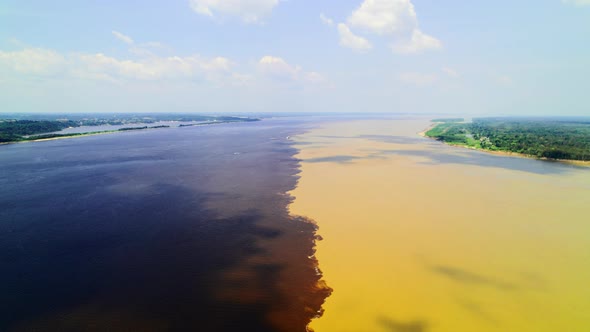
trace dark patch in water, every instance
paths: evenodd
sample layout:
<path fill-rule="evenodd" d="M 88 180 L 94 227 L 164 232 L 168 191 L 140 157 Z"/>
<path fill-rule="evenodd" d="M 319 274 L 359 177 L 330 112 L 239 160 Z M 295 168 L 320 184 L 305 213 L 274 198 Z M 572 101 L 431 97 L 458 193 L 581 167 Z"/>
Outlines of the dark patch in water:
<path fill-rule="evenodd" d="M 321 305 L 331 291 L 321 280 L 314 255 L 316 226 L 309 220 L 288 215 L 287 208 L 290 197 L 284 193 L 295 187 L 299 165 L 293 157 L 296 151 L 284 142 L 268 138 L 293 135 L 295 126 L 260 122 L 175 130 L 86 137 L 77 139 L 5 146 L 0 151 L 4 166 L 0 178 L 0 292 L 0 331 L 305 331 L 310 320 L 321 313 Z"/>
<path fill-rule="evenodd" d="M 472 272 L 454 267 L 442 265 L 430 266 L 430 268 L 433 272 L 456 282 L 466 284 L 480 285 L 487 286 L 506 291 L 519 289 L 517 285 L 490 277 L 485 276 Z"/>
<path fill-rule="evenodd" d="M 336 155 L 338 156 L 333 156 L 313 158 L 307 159 L 302 161 L 309 163 L 330 163 L 349 164 L 357 160 L 378 159 L 382 159 L 382 157 L 375 155 L 364 156 L 362 157 L 356 156 L 340 155 Z"/>
<path fill-rule="evenodd" d="M 435 150 L 384 150 L 377 153 L 376 156 L 389 154 L 409 156 L 414 156 L 428 158 L 430 161 L 423 163 L 427 165 L 452 164 L 463 165 L 472 165 L 482 167 L 492 167 L 538 174 L 560 174 L 569 172 L 581 167 L 562 163 L 518 157 L 504 156 L 495 155 L 480 151 L 471 150 L 467 150 L 463 148 L 447 146 L 442 143 Z"/>
<path fill-rule="evenodd" d="M 355 160 L 362 159 L 364 158 L 353 156 L 340 155 L 338 156 L 332 156 L 324 157 L 312 158 L 304 160 L 305 162 L 310 163 L 337 163 L 346 164 L 350 163 Z"/>
<path fill-rule="evenodd" d="M 378 318 L 378 322 L 387 330 L 393 332 L 424 332 L 428 331 L 428 324 L 426 321 L 420 320 L 404 322 L 388 318 L 380 317 L 382 318 Z"/>
<path fill-rule="evenodd" d="M 476 302 L 468 300 L 457 300 L 458 305 L 460 306 L 468 312 L 481 320 L 491 325 L 496 326 L 500 325 L 497 319 L 493 317 L 490 313 L 488 313 L 482 305 Z"/>

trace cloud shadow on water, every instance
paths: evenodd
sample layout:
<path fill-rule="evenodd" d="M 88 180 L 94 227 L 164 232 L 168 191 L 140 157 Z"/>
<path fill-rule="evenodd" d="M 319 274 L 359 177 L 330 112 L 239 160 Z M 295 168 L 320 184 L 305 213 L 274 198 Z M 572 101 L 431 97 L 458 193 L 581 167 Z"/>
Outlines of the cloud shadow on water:
<path fill-rule="evenodd" d="M 468 165 L 491 168 L 499 168 L 536 174 L 561 174 L 584 168 L 583 167 L 560 162 L 512 156 L 495 155 L 482 151 L 469 150 L 464 148 L 450 146 L 427 138 L 419 137 L 384 135 L 361 135 L 356 137 L 373 141 L 420 147 L 415 149 L 385 150 L 379 150 L 367 156 L 340 155 L 312 158 L 303 161 L 310 163 L 329 163 L 350 164 L 357 160 L 370 159 L 382 159 L 389 155 L 412 156 L 425 158 L 429 160 L 420 163 L 426 165 L 438 165 L 445 164 Z M 352 137 L 338 136 L 321 136 L 325 138 L 340 139 L 349 139 Z"/>
<path fill-rule="evenodd" d="M 500 324 L 498 320 L 485 310 L 484 306 L 474 301 L 468 300 L 457 300 L 457 304 L 469 313 L 482 321 L 493 326 L 499 326 Z"/>
<path fill-rule="evenodd" d="M 337 155 L 339 156 L 332 156 L 313 158 L 303 160 L 304 162 L 309 163 L 330 163 L 349 164 L 356 160 L 363 159 L 365 158 L 354 156 L 341 155 Z"/>
<path fill-rule="evenodd" d="M 310 163 L 331 163 L 346 164 L 350 164 L 358 160 L 367 160 L 384 159 L 383 157 L 375 154 L 370 154 L 372 155 L 364 156 L 341 155 L 322 157 L 312 158 L 303 160 L 303 162 Z"/>
<path fill-rule="evenodd" d="M 470 150 L 458 151 L 463 148 L 444 146 L 440 148 L 435 149 L 413 150 L 382 150 L 376 153 L 381 156 L 388 155 L 394 155 L 422 157 L 430 160 L 421 163 L 425 165 L 439 165 L 444 164 L 467 165 L 492 168 L 499 168 L 543 175 L 546 174 L 560 174 L 570 172 L 577 169 L 581 169 L 581 167 L 564 163 L 518 157 L 493 155 L 485 152 Z M 453 148 L 454 151 L 448 150 Z"/>
<path fill-rule="evenodd" d="M 382 327 L 388 331 L 395 332 L 425 332 L 429 331 L 429 323 L 423 320 L 408 321 L 406 322 L 384 317 L 379 317 L 377 320 Z"/>
<path fill-rule="evenodd" d="M 468 285 L 478 285 L 491 287 L 503 291 L 510 291 L 517 290 L 519 286 L 513 283 L 482 275 L 473 272 L 458 268 L 444 265 L 433 265 L 428 268 L 434 273 L 449 279 L 455 282 Z"/>

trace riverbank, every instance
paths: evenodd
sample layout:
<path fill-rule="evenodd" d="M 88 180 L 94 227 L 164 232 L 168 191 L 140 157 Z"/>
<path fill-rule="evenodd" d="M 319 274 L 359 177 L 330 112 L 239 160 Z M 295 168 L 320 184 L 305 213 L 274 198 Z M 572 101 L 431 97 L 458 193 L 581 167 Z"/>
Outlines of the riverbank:
<path fill-rule="evenodd" d="M 214 116 L 170 114 L 147 114 L 143 115 L 133 114 L 121 117 L 106 117 L 102 114 L 88 114 L 81 117 L 75 114 L 63 115 L 48 114 L 44 116 L 36 115 L 32 118 L 23 114 L 14 114 L 9 118 L 0 116 L 0 144 L 33 141 L 44 141 L 50 139 L 68 138 L 74 136 L 84 136 L 122 131 L 132 131 L 136 130 L 212 125 L 239 122 L 254 122 L 262 120 L 258 118 L 227 116 Z"/>
<path fill-rule="evenodd" d="M 492 155 L 505 156 L 516 157 L 537 160 L 547 162 L 555 162 L 573 165 L 578 166 L 590 167 L 590 161 L 571 160 L 563 159 L 557 159 L 541 158 L 534 156 L 515 152 L 505 151 L 494 151 L 486 149 L 469 146 L 465 145 L 449 143 L 445 142 L 441 142 L 442 144 L 446 144 L 450 146 L 464 148 L 484 152 Z M 424 137 L 440 142 L 440 141 L 430 137 L 424 136 Z"/>
<path fill-rule="evenodd" d="M 47 135 L 57 135 L 52 137 L 44 137 L 45 135 L 39 135 L 39 138 L 32 137 L 20 140 L 17 140 L 9 142 L 0 142 L 0 145 L 20 143 L 39 142 L 57 140 L 74 138 L 92 136 L 96 135 L 109 134 L 133 131 L 138 131 L 158 129 L 171 128 L 170 126 L 158 125 L 159 126 L 147 127 L 149 126 L 137 127 L 126 127 L 115 130 L 109 130 L 92 132 L 82 133 L 77 133 L 65 134 L 61 135 L 57 133 Z M 177 127 L 173 128 L 181 128 L 197 126 L 202 126 L 217 125 L 231 123 L 248 122 L 252 121 L 211 121 L 213 122 L 208 122 L 189 124 L 181 124 Z M 258 118 L 256 121 L 260 121 Z"/>
<path fill-rule="evenodd" d="M 582 160 L 590 151 L 571 144 L 563 144 L 564 140 L 569 142 L 589 139 L 588 135 L 584 136 L 580 132 L 587 130 L 586 125 L 579 130 L 568 128 L 568 123 L 551 122 L 547 120 L 535 122 L 534 120 L 503 120 L 487 119 L 477 119 L 478 123 L 474 125 L 461 122 L 445 122 L 431 120 L 432 124 L 426 129 L 419 133 L 420 136 L 438 141 L 451 146 L 460 147 L 484 152 L 496 155 L 526 158 L 550 162 L 557 162 L 580 166 L 590 166 L 590 160 Z M 550 136 L 559 135 L 560 142 L 555 141 L 547 143 L 544 133 Z M 502 144 L 494 145 L 487 135 L 496 135 L 502 137 L 496 139 Z M 511 126 L 517 126 L 522 127 L 522 132 L 515 131 Z M 566 151 L 572 151 L 577 154 L 577 158 L 563 158 L 563 156 L 569 156 L 576 157 L 576 155 Z M 534 154 L 523 153 L 522 150 L 533 151 Z M 564 137 L 568 132 L 577 136 Z M 516 143 L 519 151 L 512 151 Z M 507 138 L 511 144 L 506 146 Z M 530 136 L 538 138 L 531 140 Z M 481 135 L 481 131 L 488 134 Z M 480 133 L 476 133 L 479 128 Z"/>
<path fill-rule="evenodd" d="M 78 134 L 66 135 L 47 138 L 31 139 L 17 141 L 7 142 L 1 142 L 0 145 L 16 144 L 25 143 L 40 142 L 58 140 L 65 139 L 69 139 L 83 137 L 99 135 L 106 134 L 110 134 L 119 132 L 121 131 L 114 130 L 112 131 L 108 131 L 94 132 Z"/>

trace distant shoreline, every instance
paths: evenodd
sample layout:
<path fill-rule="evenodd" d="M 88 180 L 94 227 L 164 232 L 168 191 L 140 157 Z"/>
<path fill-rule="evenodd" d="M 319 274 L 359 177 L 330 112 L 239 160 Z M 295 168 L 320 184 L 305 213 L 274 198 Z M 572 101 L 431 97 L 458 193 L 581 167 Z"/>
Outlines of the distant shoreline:
<path fill-rule="evenodd" d="M 82 133 L 78 135 L 59 136 L 57 137 L 43 138 L 27 140 L 18 141 L 4 142 L 0 142 L 0 145 L 6 145 L 15 144 L 28 143 L 37 142 L 48 141 L 65 139 L 69 139 L 81 137 L 92 136 L 106 134 L 111 134 L 119 132 L 120 131 L 103 131 L 105 132 L 86 133 Z"/>
<path fill-rule="evenodd" d="M 4 142 L 0 143 L 0 145 L 16 144 L 38 142 L 49 141 L 67 139 L 71 139 L 75 138 L 92 136 L 109 134 L 120 133 L 131 131 L 138 131 L 137 129 L 135 130 L 113 130 L 107 131 L 93 132 L 74 134 L 66 134 L 63 136 L 49 137 L 36 139 L 24 140 L 20 141 Z M 146 128 L 140 130 L 155 129 L 162 129 L 160 128 Z"/>
<path fill-rule="evenodd" d="M 214 125 L 230 123 L 235 123 L 248 122 L 250 121 L 216 121 L 212 122 L 197 123 L 186 125 L 181 125 L 177 127 L 163 126 L 145 127 L 133 128 L 135 127 L 125 128 L 121 128 L 116 130 L 112 130 L 92 132 L 69 134 L 63 134 L 63 136 L 47 137 L 43 137 L 36 139 L 29 139 L 7 142 L 0 142 L 0 145 L 37 142 L 49 141 L 65 139 L 71 139 L 75 138 L 99 135 L 119 133 L 133 131 L 141 131 L 157 129 L 172 128 L 182 128 L 198 126 Z M 259 119 L 256 121 L 260 121 Z"/>
<path fill-rule="evenodd" d="M 430 126 L 418 134 L 419 136 L 436 141 L 449 146 L 463 148 L 471 150 L 479 151 L 494 155 L 505 156 L 509 156 L 536 160 L 550 162 L 556 162 L 578 166 L 590 167 L 590 161 L 586 161 L 565 159 L 557 159 L 541 158 L 531 155 L 520 153 L 508 151 L 502 151 L 498 150 L 496 151 L 459 144 L 456 144 L 437 139 L 434 137 L 430 137 L 425 134 L 440 123 L 433 122 Z"/>

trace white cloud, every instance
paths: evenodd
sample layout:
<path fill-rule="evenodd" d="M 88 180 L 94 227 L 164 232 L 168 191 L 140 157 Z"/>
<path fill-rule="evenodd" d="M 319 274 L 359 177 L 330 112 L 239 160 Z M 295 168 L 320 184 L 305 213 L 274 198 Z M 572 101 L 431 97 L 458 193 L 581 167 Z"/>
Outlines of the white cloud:
<path fill-rule="evenodd" d="M 399 42 L 392 45 L 392 49 L 395 53 L 406 54 L 420 53 L 429 50 L 436 50 L 442 48 L 442 43 L 437 39 L 431 36 L 424 34 L 421 30 L 415 29 L 412 33 L 411 37 L 409 41 Z"/>
<path fill-rule="evenodd" d="M 325 82 L 325 78 L 320 74 L 316 72 L 306 72 L 304 76 L 304 80 L 313 83 L 321 83 Z"/>
<path fill-rule="evenodd" d="M 263 56 L 259 61 L 259 66 L 264 73 L 271 77 L 279 79 L 296 80 L 300 71 L 301 71 L 301 67 L 297 66 L 293 66 L 289 64 L 283 59 L 279 57 L 269 56 Z"/>
<path fill-rule="evenodd" d="M 352 27 L 364 29 L 382 35 L 389 35 L 413 30 L 417 25 L 417 19 L 414 7 L 410 0 L 365 0 L 352 14 L 347 21 Z"/>
<path fill-rule="evenodd" d="M 303 83 L 315 83 L 313 84 L 321 83 L 325 81 L 324 77 L 320 74 L 316 72 L 305 72 L 301 66 L 295 66 L 290 64 L 282 58 L 268 55 L 261 58 L 258 63 L 258 67 L 264 76 L 276 81 L 288 83 L 298 82 Z"/>
<path fill-rule="evenodd" d="M 205 59 L 199 56 L 180 57 L 176 56 L 170 57 L 151 57 L 147 59 L 135 60 L 121 60 L 98 53 L 90 55 L 78 55 L 79 65 L 77 69 L 84 74 L 90 74 L 95 77 L 98 74 L 104 74 L 115 79 L 120 78 L 124 79 L 143 80 L 182 79 L 192 79 L 200 77 L 210 78 L 225 73 L 229 74 L 231 69 L 231 61 L 222 57 L 218 57 L 210 59 Z"/>
<path fill-rule="evenodd" d="M 359 51 L 366 51 L 372 49 L 372 44 L 366 39 L 362 37 L 355 35 L 349 28 L 346 24 L 341 23 L 337 25 L 340 38 L 340 45 L 344 47 L 350 48 Z"/>
<path fill-rule="evenodd" d="M 282 58 L 268 55 L 263 57 L 255 64 L 244 67 L 225 57 L 204 57 L 200 55 L 178 56 L 161 56 L 154 52 L 144 53 L 134 51 L 135 45 L 129 51 L 129 58 L 119 58 L 100 53 L 74 53 L 62 54 L 53 50 L 38 48 L 27 48 L 17 51 L 0 51 L 0 76 L 4 83 L 31 79 L 41 79 L 45 81 L 98 81 L 122 84 L 134 84 L 144 82 L 155 82 L 159 84 L 205 82 L 215 86 L 240 86 L 244 85 L 255 86 L 260 82 L 262 89 L 282 82 L 289 86 L 298 88 L 319 87 L 327 87 L 329 82 L 318 72 L 305 70 L 300 66 L 290 64 Z M 155 48 L 162 46 L 156 43 Z"/>
<path fill-rule="evenodd" d="M 190 6 L 198 14 L 211 17 L 215 17 L 220 15 L 227 16 L 238 17 L 247 23 L 256 23 L 261 21 L 265 17 L 271 13 L 274 7 L 278 5 L 279 0 L 190 0 Z"/>
<path fill-rule="evenodd" d="M 590 0 L 562 0 L 563 3 L 576 5 L 577 6 L 585 6 L 590 5 Z"/>
<path fill-rule="evenodd" d="M 0 49 L 0 71 L 13 71 L 19 74 L 25 74 L 39 76 L 49 76 L 54 75 L 62 71 L 66 66 L 67 62 L 64 56 L 54 51 L 38 48 L 28 48 L 20 51 L 9 52 L 1 51 Z"/>
<path fill-rule="evenodd" d="M 407 54 L 418 53 L 430 50 L 434 50 L 442 48 L 442 42 L 434 37 L 423 33 L 419 28 L 417 16 L 413 3 L 409 0 L 364 0 L 358 8 L 354 10 L 348 19 L 346 24 L 341 24 L 338 26 L 341 38 L 341 44 L 354 45 L 357 47 L 346 46 L 358 49 L 365 49 L 372 44 L 367 40 L 354 35 L 350 28 L 359 29 L 366 32 L 388 38 L 392 43 L 391 49 L 396 53 Z M 347 39 L 351 43 L 342 42 Z M 342 38 L 348 36 L 348 39 Z"/>
<path fill-rule="evenodd" d="M 151 48 L 160 49 L 165 48 L 166 46 L 160 42 L 152 41 L 144 43 L 143 42 L 142 46 Z"/>
<path fill-rule="evenodd" d="M 438 76 L 432 74 L 428 74 L 413 72 L 406 72 L 408 73 L 403 73 L 399 75 L 399 79 L 403 82 L 418 86 L 426 86 L 430 85 L 434 83 L 438 80 Z"/>
<path fill-rule="evenodd" d="M 207 58 L 197 55 L 182 57 L 178 56 L 166 57 L 152 56 L 133 60 L 114 58 L 101 53 L 93 54 L 76 53 L 64 55 L 52 50 L 36 48 L 29 48 L 21 51 L 8 52 L 0 51 L 0 72 L 13 73 L 16 78 L 33 77 L 41 77 L 72 78 L 90 80 L 121 81 L 137 80 L 142 81 L 169 80 L 205 80 L 216 83 L 227 82 L 231 83 L 234 78 L 243 79 L 233 71 L 234 63 L 229 59 L 222 57 Z"/>
<path fill-rule="evenodd" d="M 450 77 L 455 78 L 459 77 L 460 76 L 458 72 L 455 70 L 451 68 L 447 67 L 444 67 L 440 70 Z"/>
<path fill-rule="evenodd" d="M 153 50 L 161 50 L 166 48 L 166 46 L 160 42 L 152 41 L 140 43 L 136 43 L 133 38 L 117 31 L 113 30 L 112 33 L 117 39 L 123 42 L 129 46 L 129 52 L 134 55 L 140 57 L 148 57 L 155 56 Z"/>
<path fill-rule="evenodd" d="M 334 25 L 334 21 L 331 18 L 327 17 L 322 13 L 321 12 L 320 17 L 321 20 L 325 25 L 332 26 Z"/>
<path fill-rule="evenodd" d="M 127 44 L 133 44 L 134 42 L 132 38 L 117 31 L 114 31 L 113 29 L 112 33 L 115 37 L 121 41 L 122 41 Z"/>

